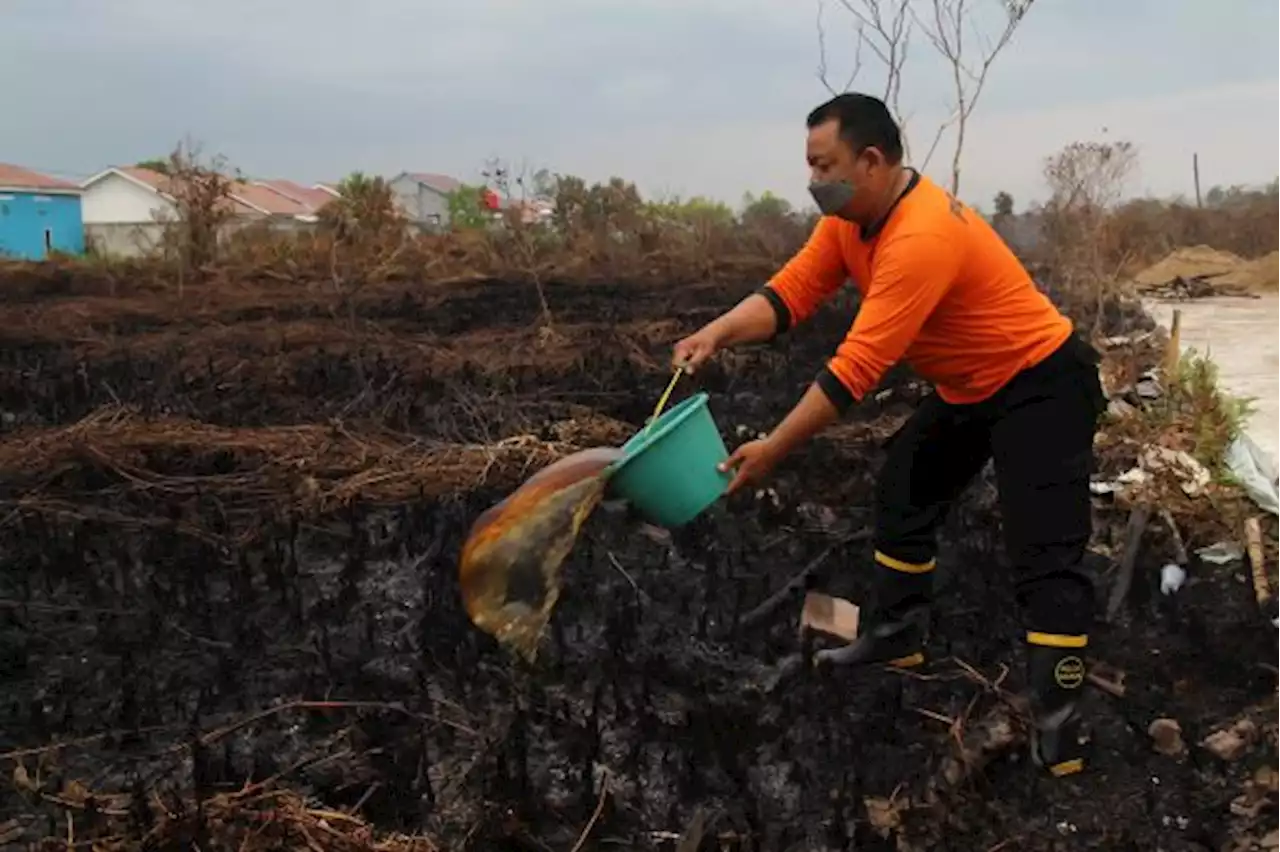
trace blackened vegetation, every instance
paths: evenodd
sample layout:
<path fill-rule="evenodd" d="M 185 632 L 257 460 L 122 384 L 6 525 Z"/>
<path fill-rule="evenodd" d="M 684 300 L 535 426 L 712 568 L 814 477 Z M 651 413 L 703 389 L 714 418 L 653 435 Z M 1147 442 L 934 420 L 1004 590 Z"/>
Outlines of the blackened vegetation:
<path fill-rule="evenodd" d="M 283 848 L 373 849 L 334 839 L 347 811 L 383 831 L 428 835 L 443 849 L 571 849 L 589 826 L 584 848 L 670 848 L 700 809 L 705 848 L 782 849 L 1219 849 L 1241 771 L 1197 753 L 1181 761 L 1153 754 L 1145 729 L 1155 715 L 1176 716 L 1189 743 L 1274 692 L 1274 635 L 1259 628 L 1247 586 L 1207 576 L 1171 606 L 1143 599 L 1123 624 L 1099 628 L 1092 654 L 1127 673 L 1125 698 L 1091 694 L 1095 747 L 1092 772 L 1075 780 L 1047 781 L 1027 763 L 1016 695 L 1022 681 L 1018 628 L 989 484 L 977 483 L 948 524 L 930 666 L 923 676 L 877 672 L 804 673 L 784 688 L 764 690 L 773 663 L 795 651 L 795 607 L 758 608 L 801 571 L 856 598 L 865 592 L 870 502 L 880 443 L 922 391 L 903 369 L 845 425 L 784 466 L 772 494 L 733 501 L 671 536 L 607 505 L 596 513 L 565 569 L 567 585 L 537 667 L 520 666 L 469 625 L 457 598 L 456 559 L 470 521 L 518 482 L 524 469 L 495 461 L 468 480 L 424 475 L 408 499 L 387 499 L 375 481 L 342 505 L 307 500 L 309 485 L 248 487 L 263 463 L 250 440 L 208 454 L 155 441 L 123 461 L 96 451 L 92 427 L 78 433 L 75 458 L 43 465 L 35 430 L 53 433 L 105 406 L 136 407 L 138 419 L 178 416 L 226 427 L 329 424 L 336 446 L 375 427 L 418 438 L 485 447 L 519 435 L 574 442 L 554 425 L 598 419 L 639 425 L 662 386 L 671 340 L 755 287 L 547 286 L 556 336 L 538 334 L 538 306 L 525 292 L 491 281 L 443 291 L 426 287 L 360 303 L 363 326 L 303 310 L 169 325 L 111 317 L 109 337 L 60 339 L 8 325 L 0 335 L 0 444 L 32 448 L 0 473 L 0 761 L 12 781 L 0 796 L 0 836 L 8 843 L 101 837 L 114 848 L 237 848 L 245 837 L 276 838 Z M 784 342 L 728 357 L 697 378 L 730 440 L 768 428 L 797 399 L 847 326 L 853 307 L 842 303 Z M 298 791 L 336 834 L 292 834 L 266 817 L 233 827 L 228 808 L 271 788 Z"/>

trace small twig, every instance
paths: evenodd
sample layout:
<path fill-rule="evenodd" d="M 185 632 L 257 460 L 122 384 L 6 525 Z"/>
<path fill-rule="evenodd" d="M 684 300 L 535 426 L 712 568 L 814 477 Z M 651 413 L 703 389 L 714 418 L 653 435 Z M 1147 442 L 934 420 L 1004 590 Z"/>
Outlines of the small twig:
<path fill-rule="evenodd" d="M 602 774 L 600 793 L 594 810 L 589 820 L 582 830 L 577 840 L 571 849 L 571 852 L 580 852 L 583 848 L 590 833 L 601 816 L 609 791 L 610 773 L 606 768 Z"/>
<path fill-rule="evenodd" d="M 805 589 L 809 580 L 817 571 L 833 550 L 834 545 L 825 549 L 807 564 L 780 589 L 740 618 L 739 628 L 751 628 L 766 620 Z"/>
<path fill-rule="evenodd" d="M 1151 511 L 1147 506 L 1135 506 L 1130 514 L 1127 527 L 1125 545 L 1115 583 L 1112 590 L 1106 613 L 1106 620 L 1114 623 L 1128 595 L 1132 582 L 1134 570 L 1142 538 Z"/>
<path fill-rule="evenodd" d="M 72 740 L 49 744 L 44 746 L 21 749 L 0 753 L 0 760 L 18 759 L 24 757 L 46 754 L 69 748 L 94 744 L 108 738 L 118 737 L 128 734 L 141 735 L 175 730 L 182 725 L 162 725 L 142 728 L 134 730 L 115 730 Z"/>
<path fill-rule="evenodd" d="M 738 627 L 742 629 L 752 628 L 767 620 L 777 611 L 805 590 L 809 581 L 816 573 L 826 559 L 838 545 L 865 540 L 871 537 L 871 529 L 864 528 L 849 535 L 823 550 L 780 589 L 760 604 L 739 618 Z"/>
<path fill-rule="evenodd" d="M 196 643 L 205 645 L 211 647 L 226 649 L 231 649 L 235 646 L 229 642 L 211 639 L 194 634 L 174 622 L 169 625 L 175 632 Z"/>
<path fill-rule="evenodd" d="M 995 691 L 996 688 L 993 683 L 972 666 L 960 658 L 956 657 L 952 661 L 961 668 L 971 680 L 989 690 Z"/>
<path fill-rule="evenodd" d="M 636 593 L 637 600 L 644 601 L 647 597 L 641 590 L 632 576 L 624 567 L 612 552 L 607 552 L 606 555 L 611 564 L 628 582 Z"/>
<path fill-rule="evenodd" d="M 1104 692 L 1116 698 L 1124 698 L 1126 694 L 1126 688 L 1121 684 L 1105 679 L 1093 672 L 1086 673 L 1086 680 L 1092 685 Z"/>
<path fill-rule="evenodd" d="M 1171 512 L 1167 509 L 1161 509 L 1159 515 L 1169 531 L 1174 549 L 1174 560 L 1180 567 L 1185 567 L 1189 560 L 1184 541 Z"/>
<path fill-rule="evenodd" d="M 361 796 L 349 809 L 350 814 L 356 814 L 364 805 L 376 790 L 381 786 L 381 782 L 374 781 Z"/>
<path fill-rule="evenodd" d="M 980 695 L 975 693 L 971 698 L 962 714 L 952 721 L 949 733 L 957 748 L 964 762 L 968 763 L 968 756 L 966 752 L 964 740 L 965 725 L 972 715 Z"/>
<path fill-rule="evenodd" d="M 467 734 L 477 735 L 476 731 L 464 725 L 429 714 L 416 713 L 398 705 L 383 702 L 361 701 L 293 701 L 259 711 L 234 723 L 204 734 L 200 738 L 201 744 L 206 746 L 238 730 L 280 713 L 296 710 L 336 710 L 365 709 L 394 711 L 419 720 L 441 723 Z"/>
<path fill-rule="evenodd" d="M 912 710 L 921 715 L 939 722 L 951 728 L 956 724 L 956 720 L 952 718 L 936 712 L 923 708 L 919 708 L 913 707 Z"/>

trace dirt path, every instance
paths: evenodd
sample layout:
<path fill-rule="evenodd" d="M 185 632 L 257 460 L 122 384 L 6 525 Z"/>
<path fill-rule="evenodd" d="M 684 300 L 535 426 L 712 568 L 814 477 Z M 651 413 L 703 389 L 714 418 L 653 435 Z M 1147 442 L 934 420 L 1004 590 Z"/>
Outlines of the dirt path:
<path fill-rule="evenodd" d="M 1150 308 L 1157 321 L 1168 329 L 1175 307 L 1182 311 L 1182 344 L 1210 354 L 1219 367 L 1222 384 L 1234 394 L 1255 397 L 1255 410 L 1248 427 L 1249 435 L 1275 458 L 1280 457 L 1280 382 L 1280 333 L 1278 323 L 1279 297 L 1273 292 L 1258 299 L 1216 298 L 1178 302 L 1160 300 L 1151 303 Z"/>

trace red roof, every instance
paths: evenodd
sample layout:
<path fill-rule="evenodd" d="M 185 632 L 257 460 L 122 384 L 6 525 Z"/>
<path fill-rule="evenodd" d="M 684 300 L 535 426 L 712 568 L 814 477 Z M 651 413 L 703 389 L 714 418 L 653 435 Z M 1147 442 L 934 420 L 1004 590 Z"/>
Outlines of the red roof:
<path fill-rule="evenodd" d="M 258 181 L 232 181 L 229 186 L 230 203 L 238 213 L 251 212 L 279 216 L 300 216 L 313 215 L 320 207 L 333 200 L 334 195 L 323 189 L 308 187 L 283 179 Z M 142 183 L 157 192 L 171 196 L 171 179 L 168 175 L 138 166 L 122 166 L 114 169 Z"/>
<path fill-rule="evenodd" d="M 229 194 L 233 198 L 272 215 L 307 215 L 312 212 L 311 208 L 269 187 L 252 183 L 236 182 L 229 187 Z"/>
<path fill-rule="evenodd" d="M 116 167 L 117 171 L 121 172 L 145 184 L 158 192 L 167 192 L 170 184 L 170 176 L 143 167 L 133 166 Z"/>
<path fill-rule="evenodd" d="M 14 165 L 0 163 L 0 187 L 16 189 L 79 191 L 78 187 L 73 183 L 48 176 Z"/>
<path fill-rule="evenodd" d="M 172 179 L 168 175 L 138 166 L 115 167 L 115 170 L 142 183 L 157 192 L 172 197 Z M 233 184 L 232 193 L 232 198 L 227 201 L 234 213 L 257 212 L 247 205 L 261 206 L 249 200 L 237 197 L 239 194 L 234 187 L 239 185 Z"/>
<path fill-rule="evenodd" d="M 334 199 L 333 194 L 321 188 L 304 186 L 293 181 L 285 179 L 273 179 L 269 180 L 254 181 L 258 185 L 266 187 L 308 207 L 313 211 L 317 211 L 326 204 Z"/>

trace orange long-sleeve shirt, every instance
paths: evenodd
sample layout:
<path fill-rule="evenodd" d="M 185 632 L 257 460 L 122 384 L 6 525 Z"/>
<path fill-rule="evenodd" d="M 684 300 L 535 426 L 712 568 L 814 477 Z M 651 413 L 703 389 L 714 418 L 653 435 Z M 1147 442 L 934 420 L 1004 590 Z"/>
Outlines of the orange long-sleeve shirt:
<path fill-rule="evenodd" d="M 1017 373 L 1042 361 L 1072 334 L 1072 324 L 1036 287 L 1019 260 L 985 221 L 927 178 L 915 174 L 910 185 L 880 226 L 863 235 L 858 225 L 833 217 L 822 217 L 805 246 L 768 282 L 763 292 L 779 313 L 779 332 L 808 318 L 850 278 L 862 293 L 862 303 L 850 330 L 818 381 L 840 408 L 871 391 L 891 365 L 903 358 L 951 404 L 977 403 L 991 396 Z"/>

